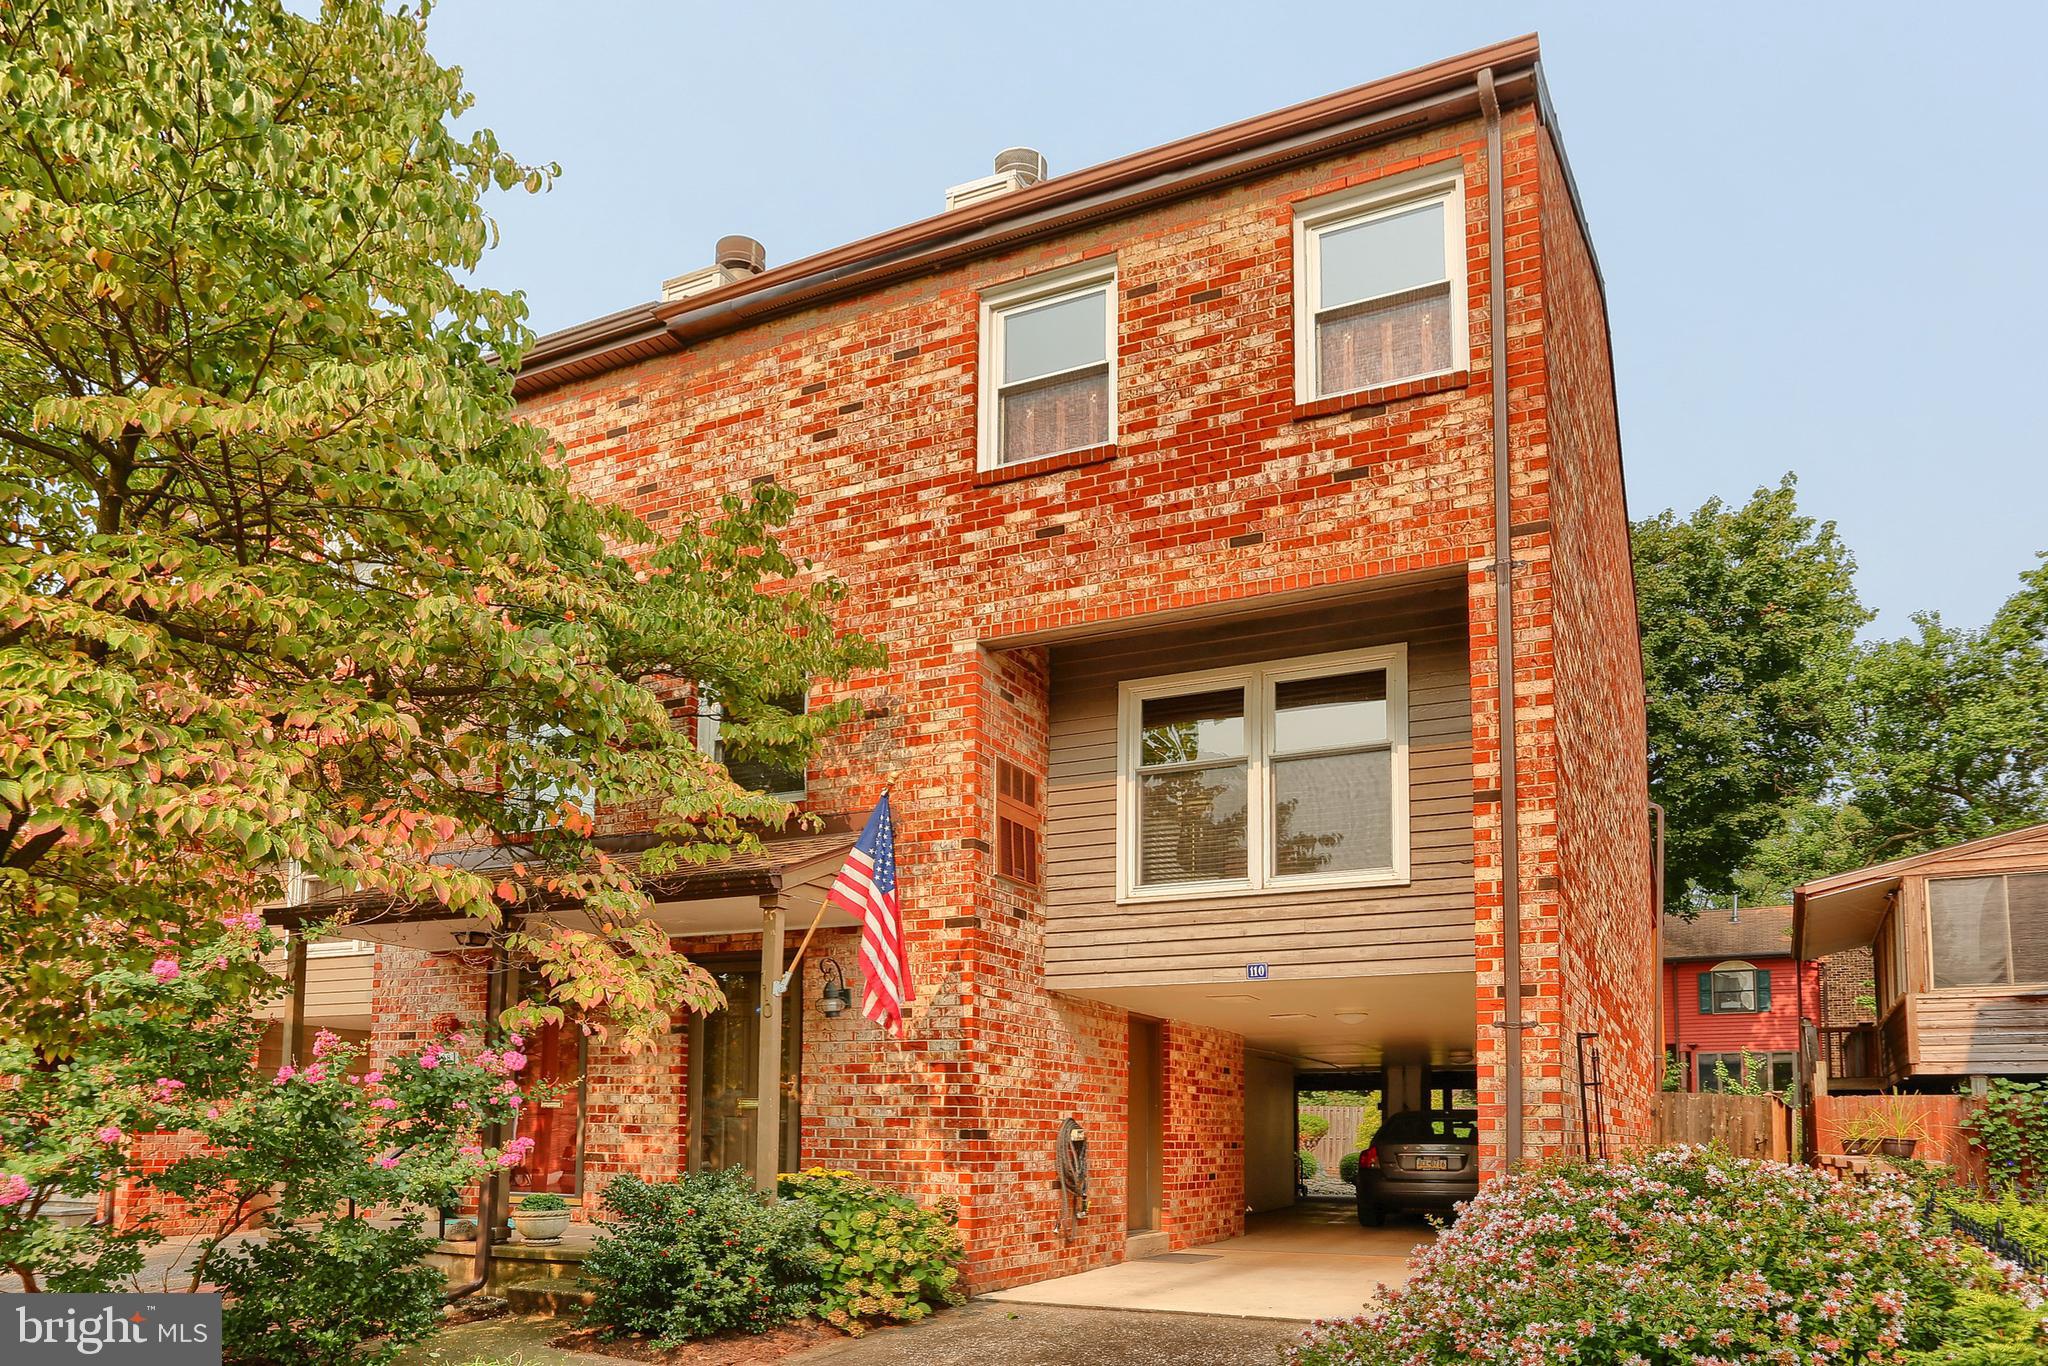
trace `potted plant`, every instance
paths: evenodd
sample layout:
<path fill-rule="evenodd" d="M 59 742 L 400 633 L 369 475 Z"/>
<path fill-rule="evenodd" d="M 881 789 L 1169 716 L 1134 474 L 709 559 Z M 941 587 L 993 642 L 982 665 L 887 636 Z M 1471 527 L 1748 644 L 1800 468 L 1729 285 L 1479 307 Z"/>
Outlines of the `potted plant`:
<path fill-rule="evenodd" d="M 1853 1155 L 1881 1154 L 1888 1157 L 1910 1157 L 1923 1134 L 1923 1117 L 1912 1097 L 1901 1095 L 1874 1097 L 1875 1103 L 1844 1128 L 1844 1151 Z"/>
<path fill-rule="evenodd" d="M 562 1196 L 550 1193 L 541 1193 L 525 1197 L 514 1211 L 512 1222 L 523 1243 L 554 1244 L 560 1241 L 571 1221 L 571 1211 L 567 1202 Z"/>

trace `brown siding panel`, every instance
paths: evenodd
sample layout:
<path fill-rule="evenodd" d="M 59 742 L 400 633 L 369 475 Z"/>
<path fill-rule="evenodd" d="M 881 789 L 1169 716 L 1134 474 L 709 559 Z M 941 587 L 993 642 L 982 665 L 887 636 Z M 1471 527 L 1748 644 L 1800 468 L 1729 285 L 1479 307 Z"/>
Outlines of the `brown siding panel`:
<path fill-rule="evenodd" d="M 1221 980 L 1237 975 L 1247 960 L 1268 962 L 1277 977 L 1317 977 L 1473 970 L 1471 712 L 1462 591 L 1422 588 L 1401 599 L 1165 631 L 1057 648 L 1053 653 L 1046 843 L 1046 974 L 1053 987 L 1090 988 Z M 1115 897 L 1118 684 L 1125 681 L 1398 642 L 1408 644 L 1411 881 L 1405 886 L 1288 892 L 1117 905 Z"/>

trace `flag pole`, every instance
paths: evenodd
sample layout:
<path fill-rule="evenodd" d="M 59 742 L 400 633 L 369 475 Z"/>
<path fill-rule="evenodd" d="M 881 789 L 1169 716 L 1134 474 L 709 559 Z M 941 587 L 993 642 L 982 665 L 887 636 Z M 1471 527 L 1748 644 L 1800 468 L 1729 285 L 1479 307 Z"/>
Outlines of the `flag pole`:
<path fill-rule="evenodd" d="M 772 985 L 772 994 L 777 997 L 785 995 L 794 976 L 800 967 L 809 944 L 830 902 L 829 890 L 821 899 L 816 912 L 796 952 L 784 974 Z M 888 797 L 896 774 L 891 774 L 882 791 L 882 797 Z"/>

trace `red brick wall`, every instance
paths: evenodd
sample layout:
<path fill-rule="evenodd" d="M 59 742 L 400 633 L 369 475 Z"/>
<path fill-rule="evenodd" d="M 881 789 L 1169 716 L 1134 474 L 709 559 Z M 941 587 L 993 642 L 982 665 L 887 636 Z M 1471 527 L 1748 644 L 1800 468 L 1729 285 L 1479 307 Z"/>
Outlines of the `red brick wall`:
<path fill-rule="evenodd" d="M 1545 1114 L 1544 1137 L 1580 1146 L 1578 1034 L 1600 1052 L 1601 1122 L 1611 1146 L 1651 1142 L 1661 1071 L 1654 1014 L 1655 921 L 1649 835 L 1644 688 L 1604 297 L 1556 149 L 1546 132 L 1534 145 L 1540 180 L 1542 255 L 1543 405 L 1527 424 L 1531 440 L 1550 451 L 1550 553 L 1537 558 L 1564 568 L 1540 581 L 1552 594 L 1555 673 L 1549 680 L 1558 748 L 1552 788 L 1558 859 L 1554 925 L 1561 984 L 1556 1061 L 1565 1094 L 1561 1126 Z"/>
<path fill-rule="evenodd" d="M 1874 967 L 1870 948 L 1864 945 L 1832 956 L 1820 962 L 1820 990 L 1822 1005 L 1817 1021 L 1824 1026 L 1844 1026 L 1875 1021 L 1875 1010 L 1857 998 L 1875 998 Z"/>
<path fill-rule="evenodd" d="M 1175 1250 L 1238 1235 L 1244 1230 L 1244 1046 L 1240 1036 L 1170 1021 L 1162 1033 L 1162 1099 L 1163 1103 L 1162 1226 Z"/>

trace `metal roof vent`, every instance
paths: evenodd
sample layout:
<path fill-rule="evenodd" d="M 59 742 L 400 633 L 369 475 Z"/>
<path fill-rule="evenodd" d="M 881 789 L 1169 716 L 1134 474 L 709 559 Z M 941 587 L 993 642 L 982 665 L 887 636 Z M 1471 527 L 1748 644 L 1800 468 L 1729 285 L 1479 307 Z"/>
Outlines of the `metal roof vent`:
<path fill-rule="evenodd" d="M 1042 154 L 1031 148 L 1015 147 L 1002 150 L 995 158 L 993 175 L 948 188 L 946 192 L 946 209 L 951 210 L 982 202 L 1035 185 L 1045 179 L 1048 173 L 1047 161 Z"/>
<path fill-rule="evenodd" d="M 765 246 L 757 240 L 743 235 L 729 235 L 718 239 L 714 249 L 714 264 L 663 281 L 661 298 L 665 302 L 700 295 L 760 273 L 765 269 Z"/>

